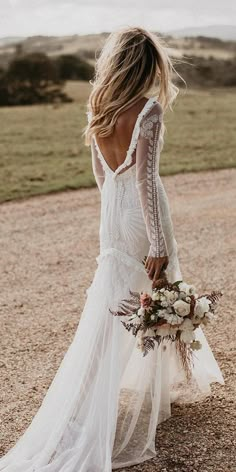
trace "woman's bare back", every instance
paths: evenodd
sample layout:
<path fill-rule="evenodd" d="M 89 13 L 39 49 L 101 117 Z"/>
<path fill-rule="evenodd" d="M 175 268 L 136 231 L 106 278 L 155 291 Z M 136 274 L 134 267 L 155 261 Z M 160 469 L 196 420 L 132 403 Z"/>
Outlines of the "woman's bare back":
<path fill-rule="evenodd" d="M 121 113 L 118 118 L 115 125 L 113 132 L 110 136 L 106 137 L 96 137 L 97 143 L 109 167 L 114 171 L 123 163 L 126 157 L 126 154 L 129 147 L 133 131 L 137 118 L 139 114 L 142 110 L 145 104 L 148 100 L 145 96 L 136 103 Z"/>

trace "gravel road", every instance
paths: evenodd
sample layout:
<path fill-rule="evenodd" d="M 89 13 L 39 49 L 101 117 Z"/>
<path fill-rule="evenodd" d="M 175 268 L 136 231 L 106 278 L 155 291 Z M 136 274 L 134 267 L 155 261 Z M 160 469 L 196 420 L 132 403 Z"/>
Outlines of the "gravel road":
<path fill-rule="evenodd" d="M 86 290 L 92 280 L 99 248 L 98 238 L 100 197 L 97 189 L 85 189 L 77 191 L 32 198 L 24 201 L 6 203 L 0 206 L 0 261 L 1 265 L 0 278 L 1 289 L 0 300 L 1 330 L 0 353 L 0 454 L 5 453 L 14 443 L 30 422 L 36 412 L 73 337 L 86 296 Z M 236 323 L 234 307 L 236 303 L 235 275 L 236 219 L 236 170 L 231 169 L 219 171 L 178 175 L 162 178 L 170 200 L 179 250 L 181 267 L 185 280 L 196 285 L 199 293 L 216 288 L 224 291 L 218 323 L 206 328 L 205 332 L 225 378 L 225 386 L 213 385 L 212 395 L 203 402 L 184 406 L 173 406 L 173 416 L 158 427 L 156 440 L 159 453 L 154 460 L 123 470 L 150 472 L 236 472 L 236 379 L 235 375 L 236 351 Z"/>

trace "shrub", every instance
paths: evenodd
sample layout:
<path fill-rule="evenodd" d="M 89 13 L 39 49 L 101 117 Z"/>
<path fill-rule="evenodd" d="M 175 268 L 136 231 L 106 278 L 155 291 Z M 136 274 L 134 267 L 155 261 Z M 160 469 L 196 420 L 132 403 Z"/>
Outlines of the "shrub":
<path fill-rule="evenodd" d="M 86 81 L 90 80 L 93 76 L 94 72 L 94 68 L 86 61 L 77 56 L 71 55 L 61 55 L 54 61 L 57 67 L 58 75 L 61 80 L 82 80 Z"/>
<path fill-rule="evenodd" d="M 234 59 L 228 60 L 217 59 L 212 56 L 208 58 L 200 57 L 191 57 L 185 55 L 184 59 L 186 62 L 181 62 L 175 67 L 178 72 L 182 75 L 185 80 L 190 87 L 209 87 L 234 86 L 236 83 L 236 56 Z M 175 79 L 178 85 L 182 87 L 182 83 L 177 75 Z"/>

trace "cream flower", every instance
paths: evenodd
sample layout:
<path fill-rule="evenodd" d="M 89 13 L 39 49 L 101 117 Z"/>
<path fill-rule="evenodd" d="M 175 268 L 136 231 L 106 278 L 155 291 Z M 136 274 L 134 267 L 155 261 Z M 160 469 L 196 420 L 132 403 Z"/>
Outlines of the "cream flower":
<path fill-rule="evenodd" d="M 188 285 L 187 283 L 183 282 L 182 281 L 179 285 L 179 290 L 183 291 L 187 296 L 194 295 L 196 292 L 196 290 L 194 286 L 192 285 Z"/>
<path fill-rule="evenodd" d="M 170 335 L 171 332 L 170 325 L 166 324 L 165 325 L 159 326 L 156 331 L 156 334 L 163 337 L 166 336 Z"/>
<path fill-rule="evenodd" d="M 195 332 L 191 330 L 184 330 L 186 331 L 182 331 L 180 335 L 180 340 L 187 344 L 193 343 L 191 342 L 195 340 Z"/>
<path fill-rule="evenodd" d="M 148 328 L 146 332 L 144 334 L 145 337 L 151 337 L 156 336 L 156 334 L 154 330 L 150 328 Z"/>
<path fill-rule="evenodd" d="M 175 325 L 175 324 L 179 325 L 183 322 L 183 318 L 174 313 L 170 314 L 168 314 L 165 316 L 165 320 L 166 319 L 168 323 Z"/>
<path fill-rule="evenodd" d="M 185 318 L 182 323 L 180 329 L 183 331 L 192 331 L 194 330 L 194 326 L 192 320 L 188 318 Z"/>
<path fill-rule="evenodd" d="M 165 301 L 161 301 L 161 306 L 165 308 L 168 307 L 169 303 L 168 305 L 168 301 L 164 300 Z"/>
<path fill-rule="evenodd" d="M 177 300 L 173 305 L 173 306 L 175 310 L 178 315 L 183 317 L 187 316 L 190 312 L 190 304 L 185 302 L 184 300 Z"/>
<path fill-rule="evenodd" d="M 164 294 L 167 301 L 171 304 L 175 302 L 178 298 L 178 293 L 174 291 L 165 290 Z"/>
<path fill-rule="evenodd" d="M 196 301 L 194 309 L 194 315 L 198 316 L 197 317 L 201 318 L 203 317 L 205 313 L 209 312 L 210 307 L 209 306 L 211 302 L 206 297 L 202 297 L 197 300 Z"/>
<path fill-rule="evenodd" d="M 152 299 L 153 301 L 157 301 L 160 300 L 160 296 L 159 292 L 153 292 L 152 295 Z"/>
<path fill-rule="evenodd" d="M 138 312 L 137 313 L 139 317 L 143 317 L 145 314 L 145 308 L 141 308 L 143 307 L 139 308 Z"/>

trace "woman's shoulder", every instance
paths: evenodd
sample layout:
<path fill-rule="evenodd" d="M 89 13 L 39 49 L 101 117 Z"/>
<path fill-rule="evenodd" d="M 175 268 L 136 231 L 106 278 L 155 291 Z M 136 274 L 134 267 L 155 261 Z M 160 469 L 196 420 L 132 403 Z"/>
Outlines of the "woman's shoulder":
<path fill-rule="evenodd" d="M 139 101 L 132 105 L 128 108 L 121 112 L 116 121 L 115 129 L 122 131 L 132 129 L 137 121 L 142 121 L 146 117 L 150 116 L 150 114 L 155 114 L 162 115 L 163 112 L 161 104 L 154 97 L 148 98 L 143 96 Z"/>
<path fill-rule="evenodd" d="M 139 101 L 124 109 L 118 116 L 116 121 L 116 125 L 119 127 L 125 127 L 133 122 L 135 122 L 140 113 L 147 102 L 149 100 L 145 97 L 142 97 Z"/>

